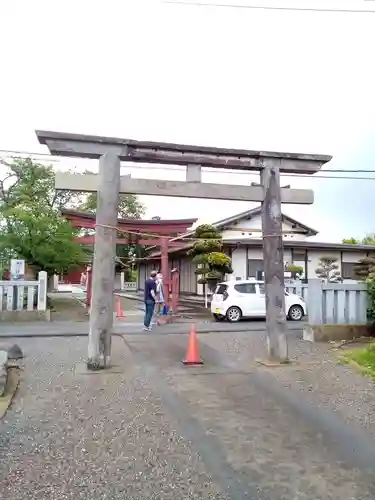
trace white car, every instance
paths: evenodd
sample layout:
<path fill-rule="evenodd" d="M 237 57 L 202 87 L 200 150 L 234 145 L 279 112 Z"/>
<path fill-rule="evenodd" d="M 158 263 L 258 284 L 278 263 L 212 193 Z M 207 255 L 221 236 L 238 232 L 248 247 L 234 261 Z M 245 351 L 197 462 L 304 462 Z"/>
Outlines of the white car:
<path fill-rule="evenodd" d="M 221 321 L 226 319 L 231 322 L 237 322 L 244 318 L 256 318 L 265 317 L 266 313 L 265 287 L 264 282 L 255 280 L 242 280 L 238 281 L 231 281 L 220 283 L 217 286 L 211 300 L 211 312 L 216 321 Z M 307 312 L 306 304 L 300 296 L 291 294 L 285 291 L 285 302 L 287 318 L 293 321 L 301 321 Z"/>

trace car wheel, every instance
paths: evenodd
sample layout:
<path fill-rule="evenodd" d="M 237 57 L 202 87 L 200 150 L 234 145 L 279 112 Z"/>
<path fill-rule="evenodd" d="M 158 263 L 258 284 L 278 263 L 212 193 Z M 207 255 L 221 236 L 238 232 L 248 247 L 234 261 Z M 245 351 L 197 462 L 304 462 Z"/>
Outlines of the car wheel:
<path fill-rule="evenodd" d="M 303 308 L 299 305 L 292 305 L 289 310 L 288 314 L 288 318 L 293 321 L 301 321 L 304 315 L 304 313 Z"/>
<path fill-rule="evenodd" d="M 226 316 L 228 321 L 231 322 L 239 322 L 242 316 L 242 311 L 237 307 L 235 306 L 231 306 L 227 311 Z"/>
<path fill-rule="evenodd" d="M 213 316 L 214 320 L 218 322 L 223 321 L 225 320 L 225 316 L 218 314 L 213 314 Z"/>

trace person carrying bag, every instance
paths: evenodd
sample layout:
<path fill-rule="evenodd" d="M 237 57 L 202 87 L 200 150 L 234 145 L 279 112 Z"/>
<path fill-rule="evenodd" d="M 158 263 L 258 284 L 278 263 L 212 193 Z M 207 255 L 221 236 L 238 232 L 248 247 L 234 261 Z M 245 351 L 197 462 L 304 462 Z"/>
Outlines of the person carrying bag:
<path fill-rule="evenodd" d="M 163 277 L 161 273 L 158 273 L 156 279 L 156 303 L 155 314 L 156 316 L 160 316 L 164 314 L 165 302 L 163 286 Z"/>

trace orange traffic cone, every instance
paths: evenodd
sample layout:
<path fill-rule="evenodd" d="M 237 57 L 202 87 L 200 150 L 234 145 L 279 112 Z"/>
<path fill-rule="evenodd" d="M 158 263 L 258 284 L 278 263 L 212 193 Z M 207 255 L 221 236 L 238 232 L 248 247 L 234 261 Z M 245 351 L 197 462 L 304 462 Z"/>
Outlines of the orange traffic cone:
<path fill-rule="evenodd" d="M 124 312 L 121 307 L 120 297 L 118 296 L 116 296 L 116 318 L 125 318 L 125 316 Z"/>
<path fill-rule="evenodd" d="M 183 361 L 183 364 L 190 366 L 198 366 L 203 365 L 203 361 L 200 358 L 199 354 L 199 350 L 197 338 L 195 325 L 192 325 L 191 327 L 188 344 L 186 357 Z"/>

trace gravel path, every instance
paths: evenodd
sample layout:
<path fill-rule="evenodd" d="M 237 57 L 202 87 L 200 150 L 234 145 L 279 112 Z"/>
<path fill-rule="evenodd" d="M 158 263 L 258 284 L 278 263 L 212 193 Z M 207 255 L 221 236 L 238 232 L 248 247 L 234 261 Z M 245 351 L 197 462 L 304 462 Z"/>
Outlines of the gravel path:
<path fill-rule="evenodd" d="M 74 375 L 74 363 L 84 359 L 86 339 L 40 339 L 31 341 L 23 340 L 22 345 L 27 354 L 25 370 L 26 374 L 13 407 L 0 427 L 0 497 L 9 500 L 37 500 L 155 499 L 226 499 L 211 481 L 197 455 L 176 430 L 178 426 L 166 413 L 158 396 L 128 357 L 124 359 L 122 340 L 114 340 L 115 361 L 126 365 L 126 375 Z"/>
<path fill-rule="evenodd" d="M 374 381 L 361 375 L 350 366 L 338 364 L 338 356 L 344 352 L 340 350 L 333 350 L 327 343 L 319 346 L 315 344 L 301 343 L 299 356 L 300 364 L 293 366 L 291 370 L 285 370 L 273 373 L 285 387 L 301 392 L 306 399 L 316 406 L 323 408 L 327 408 L 336 413 L 348 423 L 355 423 L 364 428 L 375 437 L 375 386 Z"/>
<path fill-rule="evenodd" d="M 74 370 L 85 360 L 87 339 L 82 338 L 24 339 L 18 341 L 26 353 L 24 377 L 13 406 L 0 426 L 0 497 L 8 500 L 73 499 L 93 500 L 106 499 L 146 500 L 150 499 L 283 500 L 371 500 L 375 497 L 375 479 L 366 466 L 375 467 L 375 446 L 372 440 L 372 422 L 355 417 L 354 405 L 345 404 L 341 397 L 329 398 L 330 386 L 337 392 L 341 382 L 337 379 L 330 385 L 331 374 L 356 379 L 349 392 L 350 399 L 361 389 L 360 380 L 368 388 L 366 411 L 371 409 L 372 396 L 367 380 L 332 364 L 329 353 L 290 338 L 292 356 L 298 355 L 303 362 L 292 367 L 270 370 L 257 367 L 254 358 L 264 355 L 264 332 L 248 331 L 201 335 L 200 344 L 205 366 L 187 370 L 180 362 L 186 352 L 186 335 L 139 335 L 126 337 L 126 344 L 118 337 L 113 342 L 114 363 L 123 366 L 123 374 L 83 375 Z M 311 391 L 312 376 L 315 382 Z"/>
<path fill-rule="evenodd" d="M 302 393 L 304 398 L 316 406 L 328 409 L 337 414 L 348 423 L 355 423 L 366 429 L 375 437 L 375 383 L 370 379 L 359 374 L 350 366 L 338 364 L 338 356 L 344 352 L 342 349 L 336 350 L 330 344 L 305 342 L 290 336 L 288 341 L 290 358 L 299 361 L 291 366 L 279 369 L 268 370 L 269 375 L 273 377 L 284 387 Z M 208 336 L 204 338 L 204 342 L 223 353 L 227 361 L 242 369 L 249 367 L 249 359 L 266 358 L 265 339 L 265 333 L 260 331 L 258 336 L 250 335 L 247 331 L 235 335 L 225 334 L 218 336 Z"/>
<path fill-rule="evenodd" d="M 236 335 L 206 335 L 201 337 L 200 346 L 205 363 L 204 367 L 190 372 L 193 376 L 187 377 L 185 371 L 172 362 L 183 354 L 183 339 L 179 336 L 158 339 L 154 342 L 133 338 L 129 339 L 132 348 L 148 358 L 155 360 L 174 392 L 179 395 L 186 405 L 185 412 L 194 415 L 203 425 L 209 435 L 219 437 L 231 467 L 259 489 L 261 499 L 314 499 L 369 500 L 375 497 L 375 483 L 373 476 L 375 461 L 375 441 L 360 428 L 345 426 L 344 419 L 339 418 L 331 411 L 322 411 L 279 380 L 283 373 L 289 373 L 293 378 L 290 368 L 260 369 L 254 360 L 265 355 L 263 332 L 244 332 Z M 303 343 L 291 340 L 291 355 L 305 356 Z M 252 489 L 251 498 L 258 498 Z"/>

